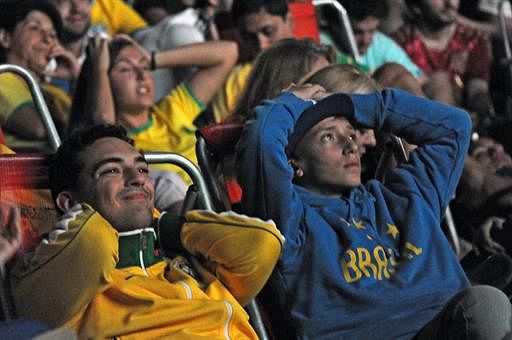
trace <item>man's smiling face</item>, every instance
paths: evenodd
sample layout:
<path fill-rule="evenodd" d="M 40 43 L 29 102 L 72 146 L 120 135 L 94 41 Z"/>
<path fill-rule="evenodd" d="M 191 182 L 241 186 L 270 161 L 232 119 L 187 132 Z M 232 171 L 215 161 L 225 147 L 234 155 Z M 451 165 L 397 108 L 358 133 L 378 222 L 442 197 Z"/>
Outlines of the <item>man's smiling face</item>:
<path fill-rule="evenodd" d="M 110 137 L 105 137 L 97 140 L 78 155 L 84 167 L 77 178 L 76 191 L 72 193 L 75 201 L 88 203 L 110 222 L 113 227 L 119 231 L 124 231 L 147 227 L 151 224 L 154 205 L 154 189 L 153 184 L 148 174 L 148 166 L 143 156 L 132 146 L 121 139 Z"/>

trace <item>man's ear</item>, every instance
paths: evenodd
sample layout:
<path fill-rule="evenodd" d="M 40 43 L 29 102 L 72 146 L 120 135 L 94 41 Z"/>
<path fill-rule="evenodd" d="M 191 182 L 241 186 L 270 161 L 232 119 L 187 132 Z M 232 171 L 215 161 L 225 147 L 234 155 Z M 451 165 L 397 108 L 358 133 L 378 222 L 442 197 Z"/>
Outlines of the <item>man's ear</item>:
<path fill-rule="evenodd" d="M 10 47 L 11 38 L 11 34 L 9 33 L 4 29 L 0 29 L 0 47 L 7 49 Z"/>
<path fill-rule="evenodd" d="M 73 193 L 69 191 L 62 191 L 57 195 L 56 202 L 57 207 L 63 212 L 66 212 L 77 203 L 76 199 L 74 197 Z"/>

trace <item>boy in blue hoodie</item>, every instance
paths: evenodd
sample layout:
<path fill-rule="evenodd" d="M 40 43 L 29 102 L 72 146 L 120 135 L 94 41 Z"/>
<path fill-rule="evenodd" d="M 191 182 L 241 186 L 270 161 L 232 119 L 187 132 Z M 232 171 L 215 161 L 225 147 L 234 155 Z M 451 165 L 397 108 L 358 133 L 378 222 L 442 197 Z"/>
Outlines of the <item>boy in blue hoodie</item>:
<path fill-rule="evenodd" d="M 323 98 L 326 92 L 316 84 L 293 88 L 280 96 L 257 107 L 255 120 L 249 122 L 239 143 L 239 180 L 243 189 L 242 205 L 245 214 L 275 221 L 287 241 L 272 280 L 272 287 L 279 293 L 279 305 L 301 339 L 376 339 L 428 339 L 445 338 L 502 339 L 512 332 L 510 303 L 505 293 L 488 286 L 471 286 L 440 227 L 442 216 L 459 180 L 469 143 L 471 124 L 469 117 L 464 111 L 393 89 L 366 95 L 333 94 L 316 103 L 313 99 Z M 386 185 L 374 179 L 362 186 L 360 176 L 360 158 L 354 138 L 357 127 L 380 129 L 397 135 L 418 146 L 407 162 L 395 168 L 387 175 Z"/>

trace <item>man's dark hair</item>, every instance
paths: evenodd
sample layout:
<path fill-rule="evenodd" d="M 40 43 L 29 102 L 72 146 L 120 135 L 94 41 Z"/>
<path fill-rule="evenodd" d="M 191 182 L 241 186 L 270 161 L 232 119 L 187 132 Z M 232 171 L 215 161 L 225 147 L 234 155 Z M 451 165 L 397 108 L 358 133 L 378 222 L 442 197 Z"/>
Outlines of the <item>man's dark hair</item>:
<path fill-rule="evenodd" d="M 379 0 L 339 0 L 340 2 L 345 8 L 350 19 L 356 21 L 362 21 L 369 17 L 373 17 L 377 18 L 381 20 L 387 17 L 389 10 L 389 6 L 387 1 Z"/>
<path fill-rule="evenodd" d="M 61 38 L 62 30 L 62 21 L 58 10 L 50 3 L 44 0 L 0 0 L 0 28 L 10 33 L 13 32 L 17 24 L 25 19 L 29 13 L 36 10 L 42 12 L 48 16 L 52 22 L 53 25 L 59 39 Z M 0 63 L 5 62 L 5 50 L 0 47 Z"/>
<path fill-rule="evenodd" d="M 60 192 L 67 190 L 76 190 L 78 177 L 84 166 L 83 162 L 80 158 L 80 153 L 97 140 L 102 138 L 111 137 L 120 139 L 128 143 L 133 146 L 134 144 L 133 140 L 127 136 L 127 132 L 123 127 L 116 125 L 98 125 L 76 131 L 64 140 L 62 144 L 53 156 L 51 160 L 49 171 L 49 183 L 53 199 L 55 200 Z"/>
<path fill-rule="evenodd" d="M 235 25 L 239 26 L 241 20 L 243 20 L 246 16 L 260 12 L 261 9 L 264 9 L 268 14 L 276 16 L 281 16 L 284 20 L 288 13 L 288 1 L 284 0 L 234 0 L 232 4 L 231 11 L 232 20 Z"/>

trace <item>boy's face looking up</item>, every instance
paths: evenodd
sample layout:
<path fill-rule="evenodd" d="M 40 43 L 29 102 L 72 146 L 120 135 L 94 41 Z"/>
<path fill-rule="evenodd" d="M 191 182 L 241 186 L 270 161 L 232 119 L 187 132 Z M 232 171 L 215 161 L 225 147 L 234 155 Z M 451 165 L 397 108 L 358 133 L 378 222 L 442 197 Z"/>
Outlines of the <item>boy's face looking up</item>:
<path fill-rule="evenodd" d="M 79 154 L 83 167 L 77 178 L 77 191 L 70 194 L 75 202 L 84 202 L 89 204 L 101 214 L 117 231 L 125 231 L 148 227 L 151 223 L 153 214 L 154 190 L 153 184 L 148 174 L 148 166 L 143 156 L 132 146 L 121 139 L 110 137 L 105 137 L 97 140 Z"/>
<path fill-rule="evenodd" d="M 351 188 L 357 186 L 361 183 L 361 172 L 360 155 L 355 141 L 356 131 L 346 119 L 338 117 L 329 117 L 319 122 L 311 128 L 297 145 L 294 157 L 291 161 L 296 171 L 296 181 L 307 189 L 325 196 L 339 196 Z"/>
<path fill-rule="evenodd" d="M 239 20 L 238 25 L 242 40 L 249 50 L 252 55 L 254 56 L 261 51 L 272 46 L 278 41 L 289 38 L 293 38 L 291 19 L 289 14 L 284 18 L 278 15 L 271 15 L 263 8 L 257 13 L 250 14 Z"/>

